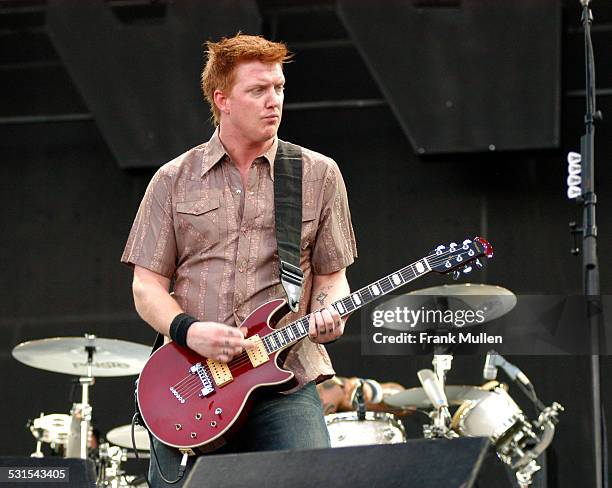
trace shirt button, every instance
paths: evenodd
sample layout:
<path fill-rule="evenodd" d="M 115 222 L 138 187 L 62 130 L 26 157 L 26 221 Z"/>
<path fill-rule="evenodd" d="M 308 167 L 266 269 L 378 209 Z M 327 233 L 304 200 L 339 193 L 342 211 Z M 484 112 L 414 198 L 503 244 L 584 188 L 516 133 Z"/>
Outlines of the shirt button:
<path fill-rule="evenodd" d="M 236 189 L 236 194 L 240 194 L 243 192 L 239 189 Z"/>

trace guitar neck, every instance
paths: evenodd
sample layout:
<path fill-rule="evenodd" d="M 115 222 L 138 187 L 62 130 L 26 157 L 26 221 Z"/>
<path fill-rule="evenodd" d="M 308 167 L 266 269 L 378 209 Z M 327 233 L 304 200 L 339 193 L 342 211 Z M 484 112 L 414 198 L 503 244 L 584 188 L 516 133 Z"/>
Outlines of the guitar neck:
<path fill-rule="evenodd" d="M 434 259 L 438 260 L 442 257 L 438 255 L 431 255 L 423 258 L 356 291 L 330 304 L 341 316 L 345 316 L 373 301 L 395 290 L 432 271 L 430 260 Z M 271 353 L 296 343 L 307 336 L 311 313 L 265 336 L 263 340 L 267 351 Z"/>

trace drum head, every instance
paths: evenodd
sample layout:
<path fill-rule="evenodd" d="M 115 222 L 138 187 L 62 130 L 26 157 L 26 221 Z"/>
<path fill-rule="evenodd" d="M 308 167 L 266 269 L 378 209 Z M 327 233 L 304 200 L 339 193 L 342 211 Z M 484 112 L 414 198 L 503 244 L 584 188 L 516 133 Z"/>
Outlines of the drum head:
<path fill-rule="evenodd" d="M 365 420 L 360 420 L 357 412 L 345 412 L 328 415 L 325 418 L 330 437 L 331 447 L 338 447 L 377 444 L 392 444 L 406 442 L 406 437 L 405 430 L 402 423 L 392 414 L 381 412 L 365 412 Z"/>

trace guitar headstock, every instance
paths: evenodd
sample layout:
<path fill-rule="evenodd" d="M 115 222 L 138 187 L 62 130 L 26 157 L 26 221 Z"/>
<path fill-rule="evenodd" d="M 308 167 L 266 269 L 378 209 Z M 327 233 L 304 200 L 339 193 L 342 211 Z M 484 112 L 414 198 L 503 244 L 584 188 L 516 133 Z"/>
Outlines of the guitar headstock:
<path fill-rule="evenodd" d="M 461 271 L 466 274 L 472 271 L 472 263 L 479 267 L 483 267 L 483 262 L 479 259 L 482 257 L 492 258 L 493 254 L 493 248 L 490 243 L 483 238 L 476 236 L 473 240 L 467 239 L 460 245 L 454 242 L 452 242 L 447 245 L 439 245 L 427 258 L 431 270 L 443 274 L 453 272 L 456 279 Z"/>

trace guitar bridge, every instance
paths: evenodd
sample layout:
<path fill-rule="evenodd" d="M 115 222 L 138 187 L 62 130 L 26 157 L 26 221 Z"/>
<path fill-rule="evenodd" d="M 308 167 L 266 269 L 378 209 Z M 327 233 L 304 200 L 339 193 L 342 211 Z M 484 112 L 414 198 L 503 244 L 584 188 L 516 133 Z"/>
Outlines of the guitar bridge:
<path fill-rule="evenodd" d="M 262 339 L 257 334 L 248 339 L 252 344 L 246 348 L 246 351 L 251 363 L 254 368 L 262 364 L 266 363 L 269 359 L 265 346 Z"/>
<path fill-rule="evenodd" d="M 192 366 L 191 370 L 193 373 L 197 373 L 202 383 L 203 387 L 200 392 L 200 396 L 203 397 L 213 392 L 215 387 L 213 386 L 210 378 L 202 364 L 198 362 L 196 365 Z"/>

